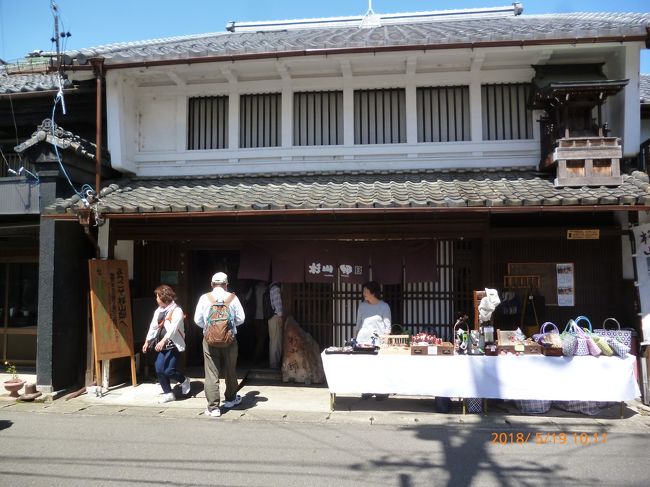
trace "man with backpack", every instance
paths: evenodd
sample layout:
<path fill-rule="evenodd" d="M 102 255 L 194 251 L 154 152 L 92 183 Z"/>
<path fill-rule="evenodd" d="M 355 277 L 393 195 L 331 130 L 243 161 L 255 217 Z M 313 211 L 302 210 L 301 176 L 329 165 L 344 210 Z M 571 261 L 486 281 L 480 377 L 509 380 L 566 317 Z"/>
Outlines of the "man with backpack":
<path fill-rule="evenodd" d="M 219 371 L 222 370 L 226 385 L 224 407 L 229 408 L 237 406 L 241 401 L 241 397 L 236 394 L 238 387 L 236 372 L 236 365 L 238 353 L 238 347 L 236 338 L 237 327 L 245 321 L 245 314 L 242 306 L 236 295 L 227 291 L 228 283 L 228 276 L 222 272 L 217 272 L 211 279 L 212 291 L 201 296 L 198 302 L 194 317 L 195 323 L 203 329 L 203 346 L 205 377 L 205 391 L 208 404 L 204 414 L 209 417 L 218 417 L 222 414 L 220 410 Z"/>

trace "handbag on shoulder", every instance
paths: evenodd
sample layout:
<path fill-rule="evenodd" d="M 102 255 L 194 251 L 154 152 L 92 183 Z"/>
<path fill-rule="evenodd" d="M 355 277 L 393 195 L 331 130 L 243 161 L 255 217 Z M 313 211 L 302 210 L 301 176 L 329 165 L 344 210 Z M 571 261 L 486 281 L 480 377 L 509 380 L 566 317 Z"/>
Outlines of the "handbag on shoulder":
<path fill-rule="evenodd" d="M 167 314 L 160 313 L 158 323 L 158 328 L 155 337 L 149 341 L 147 348 L 147 353 L 151 352 L 155 352 L 155 348 L 158 343 L 163 340 L 166 333 L 166 330 L 164 324 L 165 321 L 171 321 L 171 319 L 175 306 L 166 313 Z"/>

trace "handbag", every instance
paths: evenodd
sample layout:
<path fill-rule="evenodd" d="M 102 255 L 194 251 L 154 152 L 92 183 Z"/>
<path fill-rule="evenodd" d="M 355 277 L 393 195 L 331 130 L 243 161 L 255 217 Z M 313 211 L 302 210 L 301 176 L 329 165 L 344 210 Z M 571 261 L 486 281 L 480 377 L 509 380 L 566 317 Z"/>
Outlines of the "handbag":
<path fill-rule="evenodd" d="M 555 324 L 551 322 L 545 322 L 541 327 L 539 333 L 533 335 L 533 340 L 538 343 L 544 347 L 549 348 L 562 348 L 562 343 L 559 330 Z M 548 326 L 552 327 L 553 330 L 547 331 Z"/>
<path fill-rule="evenodd" d="M 576 355 L 578 344 L 578 338 L 573 329 L 576 327 L 574 320 L 570 319 L 567 324 L 564 330 L 560 335 L 561 340 L 562 344 L 563 356 L 572 356 Z"/>
<path fill-rule="evenodd" d="M 630 351 L 630 347 L 621 342 L 614 338 L 610 337 L 603 337 L 608 343 L 612 350 L 613 350 L 614 354 L 622 358 L 626 358 Z"/>
<path fill-rule="evenodd" d="M 591 338 L 587 333 L 592 333 L 592 328 L 591 323 L 587 317 L 583 316 L 578 316 L 574 322 L 577 328 L 578 338 L 579 343 L 578 348 L 580 349 L 581 345 L 580 343 L 581 339 L 586 345 L 587 352 L 582 355 L 591 355 L 597 357 L 601 355 L 602 353 L 601 349 L 598 346 Z M 589 330 L 581 328 L 578 324 L 581 321 L 586 321 Z M 578 352 L 575 353 L 578 355 Z"/>
<path fill-rule="evenodd" d="M 171 322 L 171 318 L 175 307 L 174 305 L 167 313 L 163 318 L 158 321 L 158 328 L 155 337 L 148 342 L 147 352 L 154 352 L 156 346 L 164 337 L 166 333 L 166 330 L 164 325 L 164 321 L 167 320 Z"/>
<path fill-rule="evenodd" d="M 632 330 L 626 329 L 621 329 L 620 323 L 615 318 L 609 317 L 604 320 L 601 329 L 595 329 L 594 332 L 596 334 L 604 337 L 608 337 L 616 340 L 631 348 Z M 613 322 L 616 326 L 616 329 L 607 329 L 606 326 L 609 321 Z"/>
<path fill-rule="evenodd" d="M 162 320 L 159 324 L 158 329 L 154 338 L 149 341 L 147 349 L 147 352 L 153 352 L 155 351 L 155 347 L 164 337 L 166 333 L 166 331 Z"/>

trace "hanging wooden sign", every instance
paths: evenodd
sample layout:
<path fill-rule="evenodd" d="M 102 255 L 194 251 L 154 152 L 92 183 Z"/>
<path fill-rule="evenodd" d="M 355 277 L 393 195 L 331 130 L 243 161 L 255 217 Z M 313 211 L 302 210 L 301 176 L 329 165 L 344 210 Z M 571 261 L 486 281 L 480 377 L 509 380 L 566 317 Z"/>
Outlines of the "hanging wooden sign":
<path fill-rule="evenodd" d="M 96 374 L 99 383 L 101 375 L 99 361 L 122 357 L 131 357 L 132 385 L 137 386 L 135 367 L 130 291 L 129 286 L 127 260 L 89 260 L 91 313 L 93 325 L 93 343 Z"/>
<path fill-rule="evenodd" d="M 600 235 L 599 229 L 571 229 L 567 231 L 567 240 L 598 240 Z"/>

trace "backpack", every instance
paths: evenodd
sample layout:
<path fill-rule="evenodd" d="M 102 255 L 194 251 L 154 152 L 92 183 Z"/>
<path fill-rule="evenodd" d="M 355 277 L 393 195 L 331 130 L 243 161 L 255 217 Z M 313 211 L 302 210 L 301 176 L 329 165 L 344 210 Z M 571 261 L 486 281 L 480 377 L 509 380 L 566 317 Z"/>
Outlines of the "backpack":
<path fill-rule="evenodd" d="M 271 318 L 275 315 L 271 302 L 270 296 L 270 292 L 271 284 L 265 290 L 263 296 L 263 317 L 266 321 Z"/>
<path fill-rule="evenodd" d="M 229 306 L 236 294 L 232 293 L 224 300 L 216 300 L 212 294 L 208 292 L 207 296 L 211 304 L 206 322 L 206 329 L 204 337 L 208 345 L 212 347 L 226 347 L 235 341 L 233 321 Z"/>

